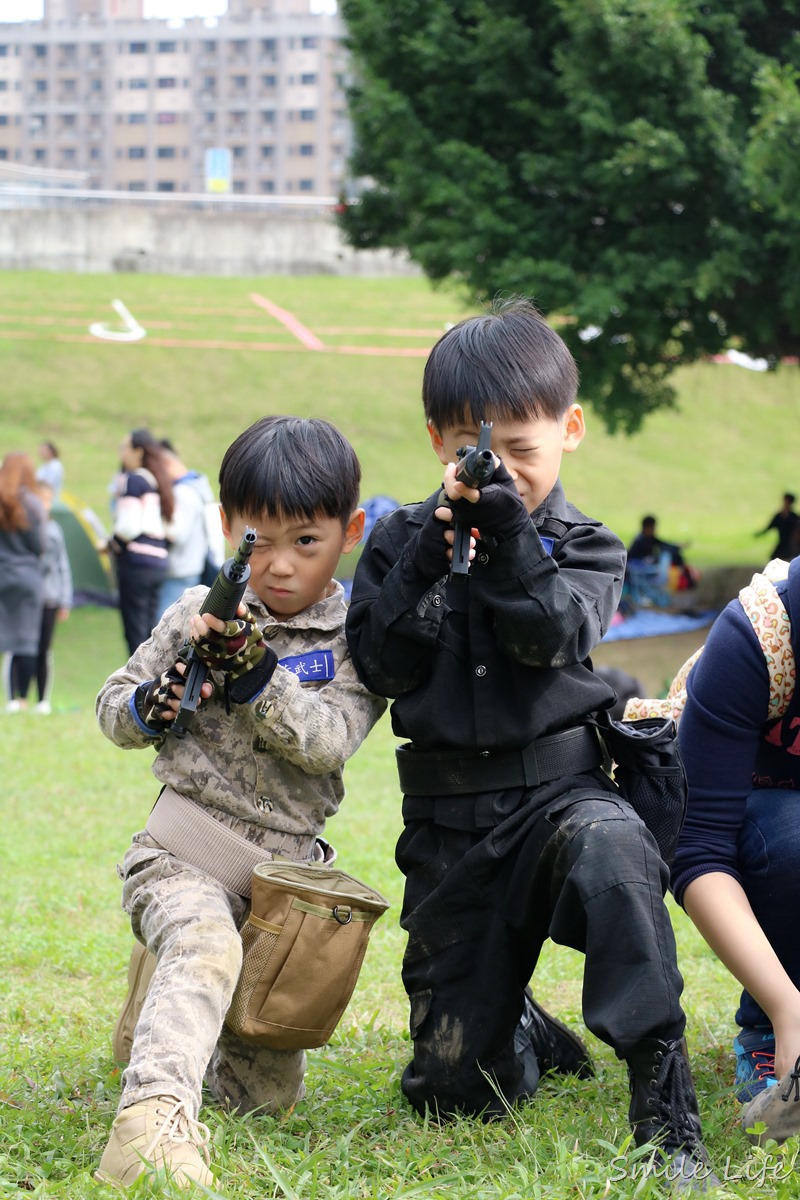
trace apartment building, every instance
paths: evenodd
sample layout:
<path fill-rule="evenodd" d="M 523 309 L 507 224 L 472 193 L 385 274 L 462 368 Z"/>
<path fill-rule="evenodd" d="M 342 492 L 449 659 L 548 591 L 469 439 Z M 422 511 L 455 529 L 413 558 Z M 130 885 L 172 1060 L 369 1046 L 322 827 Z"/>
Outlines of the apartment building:
<path fill-rule="evenodd" d="M 142 18 L 142 0 L 45 0 L 44 20 L 0 24 L 0 160 L 25 166 L 86 172 L 91 189 L 198 193 L 213 190 L 252 195 L 335 196 L 342 190 L 350 142 L 344 87 L 347 62 L 342 21 L 336 13 L 310 12 L 310 0 L 229 0 L 228 12 L 220 18 L 168 21 Z"/>

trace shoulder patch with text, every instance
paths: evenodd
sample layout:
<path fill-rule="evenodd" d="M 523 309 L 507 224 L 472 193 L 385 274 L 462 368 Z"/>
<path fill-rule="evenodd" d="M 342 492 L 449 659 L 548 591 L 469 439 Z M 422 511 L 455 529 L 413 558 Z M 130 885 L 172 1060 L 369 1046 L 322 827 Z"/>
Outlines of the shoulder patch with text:
<path fill-rule="evenodd" d="M 333 652 L 329 650 L 319 650 L 303 654 L 279 659 L 279 665 L 292 672 L 302 681 L 316 682 L 331 680 L 335 677 L 335 666 Z"/>

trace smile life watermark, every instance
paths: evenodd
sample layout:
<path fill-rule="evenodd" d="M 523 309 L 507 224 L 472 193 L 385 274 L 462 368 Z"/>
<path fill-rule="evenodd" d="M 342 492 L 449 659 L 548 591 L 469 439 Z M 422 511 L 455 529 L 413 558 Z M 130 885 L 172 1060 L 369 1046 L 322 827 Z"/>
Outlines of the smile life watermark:
<path fill-rule="evenodd" d="M 796 1169 L 795 1154 L 787 1158 L 769 1153 L 762 1157 L 744 1162 L 735 1162 L 728 1155 L 722 1164 L 714 1166 L 695 1160 L 680 1162 L 652 1157 L 630 1163 L 625 1155 L 619 1155 L 611 1160 L 612 1171 L 608 1179 L 608 1184 L 639 1179 L 659 1179 L 669 1183 L 677 1180 L 701 1182 L 711 1180 L 714 1175 L 722 1182 L 735 1182 L 746 1183 L 755 1188 L 770 1186 L 793 1177 Z"/>

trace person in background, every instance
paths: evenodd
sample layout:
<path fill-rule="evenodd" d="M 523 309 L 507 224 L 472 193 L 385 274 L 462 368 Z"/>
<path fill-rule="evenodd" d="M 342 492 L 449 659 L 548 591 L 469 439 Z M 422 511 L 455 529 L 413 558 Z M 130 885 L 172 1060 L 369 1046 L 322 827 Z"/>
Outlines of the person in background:
<path fill-rule="evenodd" d="M 798 540 L 798 525 L 800 517 L 794 509 L 796 498 L 793 493 L 788 492 L 783 495 L 781 508 L 764 528 L 756 532 L 754 536 L 758 537 L 762 536 L 771 530 L 776 530 L 778 541 L 771 555 L 772 559 L 781 559 L 788 562 L 800 552 L 800 544 Z"/>
<path fill-rule="evenodd" d="M 36 678 L 38 700 L 34 710 L 38 714 L 47 715 L 51 714 L 51 697 L 54 677 L 52 643 L 57 622 L 68 620 L 73 602 L 73 580 L 62 527 L 49 515 L 53 499 L 53 490 L 43 483 L 36 488 L 47 517 L 45 529 L 45 547 L 41 563 L 44 601 L 37 659 Z M 14 660 L 12 660 L 12 679 L 14 675 Z"/>
<path fill-rule="evenodd" d="M 165 527 L 173 518 L 175 508 L 173 486 L 164 449 L 148 429 L 136 429 L 123 439 L 120 448 L 122 470 L 118 480 L 114 506 L 114 525 L 108 548 L 114 557 L 121 614 L 126 642 L 131 654 L 149 637 L 158 620 L 160 591 L 167 571 L 168 549 Z"/>
<path fill-rule="evenodd" d="M 52 492 L 52 500 L 59 500 L 64 476 L 64 468 L 55 445 L 49 441 L 43 441 L 39 447 L 39 455 L 42 461 L 36 472 L 36 481 L 49 486 Z"/>
<path fill-rule="evenodd" d="M 187 468 L 168 439 L 162 439 L 160 443 L 164 451 L 167 468 L 173 484 L 175 505 L 172 519 L 165 527 L 168 544 L 167 572 L 160 587 L 159 611 L 162 615 L 183 593 L 187 588 L 195 586 L 201 582 L 209 550 L 206 522 L 206 506 L 213 504 L 214 499 L 210 483 L 205 475 Z"/>
<path fill-rule="evenodd" d="M 11 659 L 7 658 L 6 686 L 8 695 L 7 712 L 18 712 L 25 707 L 24 699 L 36 668 L 43 602 L 41 559 L 45 544 L 45 513 L 40 499 L 35 493 L 34 463 L 27 454 L 13 452 L 6 455 L 0 467 L 0 652 L 14 656 L 16 663 L 13 681 L 10 672 Z"/>

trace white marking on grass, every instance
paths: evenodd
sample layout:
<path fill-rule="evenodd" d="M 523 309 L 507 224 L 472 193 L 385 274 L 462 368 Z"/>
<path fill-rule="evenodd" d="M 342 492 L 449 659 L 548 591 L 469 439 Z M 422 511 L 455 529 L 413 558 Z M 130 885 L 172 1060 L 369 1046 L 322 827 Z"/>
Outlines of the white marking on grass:
<path fill-rule="evenodd" d="M 143 339 L 146 335 L 146 331 L 132 315 L 121 300 L 116 299 L 111 302 L 111 307 L 117 312 L 126 328 L 122 331 L 109 329 L 104 323 L 96 322 L 89 326 L 89 333 L 96 337 L 104 340 L 122 342 L 134 342 Z"/>

